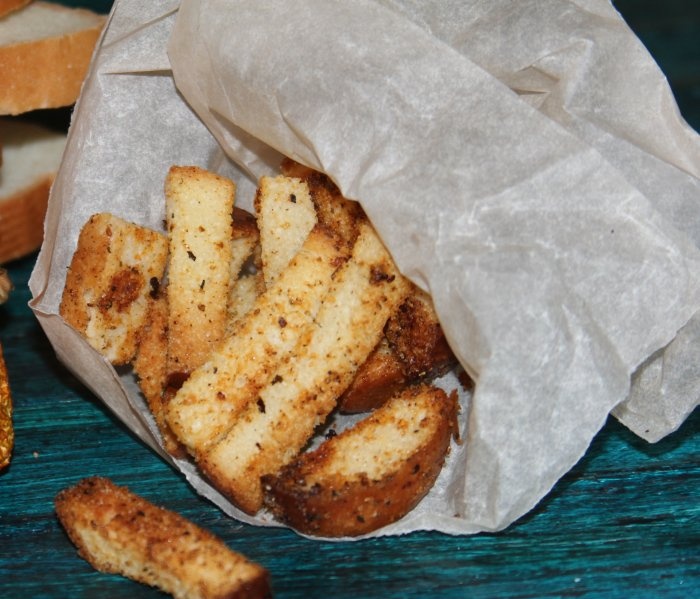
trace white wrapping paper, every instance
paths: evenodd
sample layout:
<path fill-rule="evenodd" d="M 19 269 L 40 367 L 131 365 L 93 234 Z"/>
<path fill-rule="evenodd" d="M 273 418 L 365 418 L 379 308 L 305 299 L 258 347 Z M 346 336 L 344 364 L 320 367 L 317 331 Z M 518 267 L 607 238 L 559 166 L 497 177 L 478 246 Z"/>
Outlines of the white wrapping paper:
<path fill-rule="evenodd" d="M 360 1 L 248 2 L 225 0 L 139 2 L 118 0 L 76 111 L 65 159 L 53 190 L 46 223 L 46 239 L 30 282 L 33 308 L 62 360 L 145 441 L 159 451 L 157 435 L 129 372 L 116 373 L 56 316 L 65 274 L 80 228 L 91 213 L 105 209 L 156 229 L 163 225 L 163 180 L 170 164 L 198 164 L 237 179 L 239 204 L 249 207 L 256 177 L 275 171 L 282 154 L 329 173 L 347 196 L 360 200 L 403 272 L 431 292 L 452 348 L 477 382 L 474 396 L 463 398 L 464 444 L 454 448 L 436 487 L 409 516 L 375 534 L 394 534 L 429 528 L 455 534 L 502 529 L 532 508 L 579 459 L 612 410 L 638 434 L 655 440 L 675 429 L 697 403 L 700 289 L 699 143 L 697 135 L 682 122 L 662 74 L 607 1 Z M 247 522 L 272 524 L 266 516 L 246 517 L 208 486 L 189 462 L 178 460 L 178 465 L 195 487 L 231 515 Z"/>

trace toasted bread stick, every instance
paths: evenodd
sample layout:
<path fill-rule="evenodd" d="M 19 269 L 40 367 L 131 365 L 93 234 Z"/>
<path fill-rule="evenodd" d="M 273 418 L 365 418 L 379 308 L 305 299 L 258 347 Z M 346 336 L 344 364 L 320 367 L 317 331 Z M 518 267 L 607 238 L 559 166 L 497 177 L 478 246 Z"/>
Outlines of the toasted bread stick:
<path fill-rule="evenodd" d="M 72 542 L 77 546 L 79 554 L 97 570 L 118 574 L 161 589 L 178 599 L 219 599 L 224 598 L 261 599 L 271 597 L 269 577 L 266 570 L 228 547 L 218 538 L 178 514 L 155 505 L 104 478 L 90 477 L 59 493 L 55 500 L 56 514 Z"/>
<path fill-rule="evenodd" d="M 279 520 L 304 533 L 330 537 L 355 536 L 375 530 L 404 516 L 421 500 L 433 485 L 442 467 L 453 433 L 457 403 L 455 395 L 450 396 L 436 387 L 420 385 L 405 389 L 353 427 L 325 441 L 314 451 L 304 454 L 276 475 L 263 477 L 266 504 Z"/>
<path fill-rule="evenodd" d="M 200 168 L 191 166 L 175 166 L 170 168 L 165 182 L 166 218 L 169 236 L 169 314 L 168 373 L 189 373 L 205 361 L 209 354 L 225 335 L 228 317 L 227 308 L 231 275 L 232 245 L 232 217 L 235 195 L 235 184 L 230 180 Z"/>
<path fill-rule="evenodd" d="M 288 358 L 301 333 L 317 314 L 323 297 L 331 284 L 331 277 L 338 267 L 342 255 L 333 238 L 320 229 L 314 229 L 290 264 L 267 291 L 259 297 L 249 314 L 203 365 L 194 371 L 170 401 L 167 407 L 167 420 L 178 438 L 194 454 L 201 452 L 232 426 L 239 413 L 248 402 L 255 400 L 258 390 L 268 383 L 280 363 Z"/>
<path fill-rule="evenodd" d="M 64 320 L 85 336 L 88 342 L 114 364 L 127 364 L 136 352 L 140 332 L 147 315 L 152 292 L 159 286 L 165 270 L 168 247 L 167 238 L 162 234 L 106 213 L 92 215 L 82 228 L 68 272 L 59 311 Z"/>
<path fill-rule="evenodd" d="M 277 177 L 261 177 L 255 199 L 255 207 L 260 235 L 262 267 L 266 286 L 270 287 L 300 248 L 317 222 L 316 212 L 310 197 L 308 186 L 300 179 L 282 176 Z"/>
<path fill-rule="evenodd" d="M 350 260 L 339 269 L 315 319 L 306 334 L 301 336 L 293 353 L 295 359 L 282 364 L 266 386 L 260 390 L 255 401 L 250 403 L 227 434 L 197 459 L 201 468 L 226 495 L 244 511 L 254 513 L 260 509 L 262 502 L 261 476 L 275 472 L 295 457 L 335 406 L 337 399 L 350 383 L 357 369 L 376 345 L 388 318 L 403 300 L 408 290 L 407 281 L 399 273 L 393 261 L 370 225 L 363 225 Z"/>

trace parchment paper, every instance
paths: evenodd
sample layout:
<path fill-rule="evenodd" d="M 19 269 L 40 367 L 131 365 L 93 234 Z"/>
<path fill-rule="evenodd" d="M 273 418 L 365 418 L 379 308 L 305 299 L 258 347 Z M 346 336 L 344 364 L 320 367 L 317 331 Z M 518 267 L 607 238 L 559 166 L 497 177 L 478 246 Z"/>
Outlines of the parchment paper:
<path fill-rule="evenodd" d="M 76 111 L 63 164 L 52 193 L 46 224 L 46 239 L 30 282 L 33 308 L 60 358 L 141 437 L 161 454 L 157 434 L 129 372 L 117 373 L 56 316 L 65 274 L 80 228 L 91 213 L 105 209 L 159 230 L 163 224 L 163 180 L 170 164 L 198 164 L 237 179 L 239 205 L 250 206 L 256 178 L 276 170 L 282 153 L 329 174 L 348 197 L 359 199 L 405 275 L 431 292 L 452 348 L 477 382 L 473 398 L 463 394 L 463 445 L 454 448 L 435 488 L 411 515 L 375 534 L 396 534 L 424 528 L 459 534 L 502 529 L 531 509 L 581 456 L 612 410 L 637 433 L 654 440 L 674 430 L 697 403 L 698 311 L 700 307 L 699 139 L 680 117 L 663 75 L 608 2 L 364 1 L 247 2 L 226 0 L 140 2 L 117 0 Z M 244 521 L 274 526 L 265 513 L 253 519 L 239 512 L 202 480 L 188 461 L 175 462 L 196 488 L 229 514 Z"/>

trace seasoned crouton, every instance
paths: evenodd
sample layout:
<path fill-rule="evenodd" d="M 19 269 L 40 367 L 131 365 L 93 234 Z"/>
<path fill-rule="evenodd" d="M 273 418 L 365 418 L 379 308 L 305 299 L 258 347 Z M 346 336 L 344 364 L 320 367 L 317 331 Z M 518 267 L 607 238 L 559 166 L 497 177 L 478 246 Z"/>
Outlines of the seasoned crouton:
<path fill-rule="evenodd" d="M 338 405 L 341 412 L 346 413 L 357 413 L 368 412 L 380 406 L 396 392 L 407 384 L 402 362 L 391 348 L 385 336 L 383 336 L 378 345 L 359 368 L 351 384 L 338 401 Z"/>
<path fill-rule="evenodd" d="M 407 388 L 353 427 L 325 441 L 315 450 L 302 455 L 275 475 L 264 476 L 265 504 L 279 520 L 303 533 L 330 537 L 357 536 L 377 529 L 401 518 L 421 500 L 433 485 L 441 469 L 449 448 L 454 426 L 457 404 L 455 395 L 449 396 L 438 388 L 420 385 Z"/>
<path fill-rule="evenodd" d="M 315 429 L 335 407 L 337 399 L 351 382 L 358 368 L 379 341 L 386 321 L 404 299 L 408 289 L 407 281 L 399 274 L 393 261 L 370 225 L 363 225 L 350 259 L 339 269 L 314 321 L 300 338 L 293 352 L 294 360 L 282 363 L 224 436 L 198 457 L 198 465 L 220 490 L 244 511 L 254 513 L 260 509 L 262 502 L 261 476 L 273 473 L 294 458 L 311 437 Z"/>
<path fill-rule="evenodd" d="M 145 321 L 152 292 L 159 287 L 165 270 L 168 248 L 167 238 L 159 233 L 106 213 L 100 213 L 92 216 L 82 228 L 68 272 L 59 311 L 65 321 L 84 335 L 88 342 L 114 364 L 126 364 L 132 359 L 136 351 L 140 331 Z"/>
<path fill-rule="evenodd" d="M 230 180 L 200 168 L 191 166 L 173 166 L 169 171 L 165 181 L 166 215 L 170 252 L 168 272 L 169 300 L 169 314 L 168 373 L 188 373 L 205 361 L 209 354 L 225 335 L 227 323 L 227 305 L 231 275 L 232 245 L 232 217 L 236 185 Z"/>
<path fill-rule="evenodd" d="M 269 382 L 281 362 L 287 359 L 302 333 L 315 318 L 323 298 L 331 284 L 331 279 L 343 256 L 334 239 L 320 229 L 314 229 L 296 256 L 271 287 L 257 299 L 249 314 L 202 366 L 194 371 L 170 401 L 167 408 L 167 419 L 173 431 L 193 454 L 201 451 L 229 429 L 245 405 L 254 400 L 259 389 Z"/>
<path fill-rule="evenodd" d="M 260 235 L 262 267 L 266 286 L 270 286 L 301 247 L 311 230 L 317 223 L 316 211 L 310 197 L 308 186 L 302 180 L 281 176 L 275 177 L 261 177 L 255 199 L 255 207 Z"/>
<path fill-rule="evenodd" d="M 179 599 L 219 599 L 225 597 L 247 599 L 262 599 L 271 597 L 269 574 L 264 568 L 229 548 L 218 538 L 176 513 L 157 506 L 104 478 L 90 477 L 59 493 L 55 500 L 56 512 L 59 520 L 82 557 L 98 570 L 121 575 L 158 588 Z"/>
<path fill-rule="evenodd" d="M 317 214 L 318 222 L 335 233 L 343 243 L 350 247 L 354 244 L 358 234 L 360 223 L 367 220 L 359 202 L 345 198 L 332 180 L 326 175 L 285 158 L 281 166 L 282 173 L 289 177 L 297 177 L 306 183 Z"/>
<path fill-rule="evenodd" d="M 142 330 L 136 355 L 132 363 L 138 384 L 146 400 L 162 438 L 164 448 L 169 454 L 182 458 L 186 453 L 183 447 L 178 441 L 167 423 L 165 417 L 166 390 L 168 383 L 167 360 L 168 332 L 168 314 L 167 291 L 162 288 L 160 292 L 150 305 L 147 320 Z"/>

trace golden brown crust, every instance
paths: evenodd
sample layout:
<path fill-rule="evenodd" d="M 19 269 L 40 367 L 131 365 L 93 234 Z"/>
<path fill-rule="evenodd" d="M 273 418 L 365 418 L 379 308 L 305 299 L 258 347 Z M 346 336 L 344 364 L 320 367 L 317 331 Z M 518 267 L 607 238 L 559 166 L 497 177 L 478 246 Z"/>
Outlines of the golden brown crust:
<path fill-rule="evenodd" d="M 33 110 L 66 106 L 73 104 L 77 99 L 91 59 L 92 53 L 105 21 L 104 17 L 84 9 L 69 8 L 56 4 L 36 1 L 21 10 L 33 9 L 36 4 L 46 9 L 48 19 L 52 12 L 74 11 L 85 19 L 85 29 L 63 35 L 7 45 L 0 48 L 0 79 L 3 83 L 0 87 L 0 114 L 15 115 Z M 15 11 L 5 18 L 11 19 L 16 16 L 20 11 Z"/>
<path fill-rule="evenodd" d="M 441 469 L 449 448 L 455 420 L 456 395 L 448 396 L 441 390 L 426 386 L 416 386 L 405 390 L 353 427 L 327 440 L 315 450 L 302 455 L 277 475 L 263 477 L 266 505 L 278 519 L 302 533 L 328 537 L 356 536 L 368 533 L 397 520 L 409 512 L 432 487 Z"/>
<path fill-rule="evenodd" d="M 68 272 L 59 311 L 66 322 L 85 336 L 89 343 L 115 364 L 127 364 L 135 354 L 141 329 L 146 318 L 150 296 L 159 285 L 164 273 L 167 254 L 167 239 L 161 234 L 106 213 L 100 213 L 92 216 L 82 228 Z"/>
<path fill-rule="evenodd" d="M 426 293 L 413 286 L 413 291 L 388 322 L 385 332 L 389 344 L 403 365 L 407 380 L 414 382 L 420 380 L 433 378 L 444 374 L 456 365 L 457 360 L 448 344 L 430 298 Z"/>
<path fill-rule="evenodd" d="M 38 178 L 31 186 L 16 193 L 0 202 L 0 263 L 4 263 L 23 256 L 39 248 L 43 240 L 43 227 L 50 189 L 56 173 L 47 173 Z"/>
<path fill-rule="evenodd" d="M 155 505 L 104 478 L 90 477 L 59 493 L 55 500 L 56 515 L 81 556 L 99 571 L 119 574 L 166 591 L 179 599 L 212 599 L 235 598 L 259 599 L 271 597 L 269 577 L 265 569 L 230 549 L 218 538 L 178 514 Z"/>
<path fill-rule="evenodd" d="M 407 384 L 402 363 L 390 347 L 384 336 L 380 342 L 367 359 L 360 367 L 352 383 L 339 400 L 338 405 L 340 411 L 347 414 L 368 412 L 382 405 L 394 394 Z"/>
<path fill-rule="evenodd" d="M 288 159 L 284 159 L 281 165 L 281 172 L 288 177 L 297 177 L 307 184 L 318 218 L 318 222 L 332 231 L 347 247 L 352 247 L 357 237 L 360 223 L 366 221 L 366 217 L 359 203 L 344 197 L 336 185 L 328 176 Z"/>
<path fill-rule="evenodd" d="M 256 239 L 259 237 L 259 232 L 255 216 L 246 210 L 237 206 L 234 206 L 233 211 L 233 225 L 232 236 L 234 240 L 240 237 L 248 238 L 252 237 Z"/>
<path fill-rule="evenodd" d="M 28 4 L 32 0 L 0 0 L 0 18 Z"/>
<path fill-rule="evenodd" d="M 10 462 L 14 443 L 14 433 L 12 419 L 12 400 L 10 390 L 9 381 L 3 354 L 2 345 L 0 345 L 0 470 L 8 466 Z"/>
<path fill-rule="evenodd" d="M 303 179 L 316 171 L 285 156 L 280 165 L 280 172 L 285 176 Z"/>
<path fill-rule="evenodd" d="M 358 235 L 360 223 L 365 222 L 366 217 L 359 203 L 344 197 L 326 174 L 314 172 L 305 179 L 308 185 L 318 216 L 319 222 L 335 232 L 338 236 L 348 247 L 352 247 Z"/>
<path fill-rule="evenodd" d="M 140 332 L 140 339 L 136 355 L 132 363 L 139 386 L 146 400 L 161 435 L 165 450 L 170 454 L 176 457 L 184 457 L 187 453 L 170 428 L 165 418 L 166 390 L 168 380 L 167 363 L 168 329 L 168 314 L 167 293 L 166 289 L 161 289 L 157 296 L 150 303 L 146 323 Z"/>

